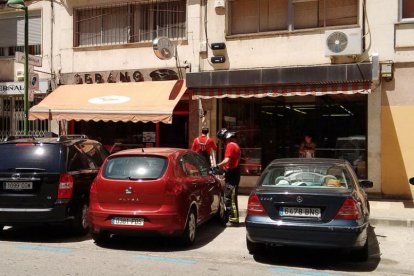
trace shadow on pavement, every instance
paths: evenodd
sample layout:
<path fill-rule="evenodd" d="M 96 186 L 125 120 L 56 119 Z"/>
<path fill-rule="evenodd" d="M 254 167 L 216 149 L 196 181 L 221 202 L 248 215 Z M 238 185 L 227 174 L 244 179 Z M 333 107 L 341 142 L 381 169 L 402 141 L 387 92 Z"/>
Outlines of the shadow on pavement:
<path fill-rule="evenodd" d="M 22 226 L 6 227 L 0 234 L 0 240 L 3 241 L 28 242 L 55 243 L 67 243 L 80 242 L 91 239 L 89 235 L 83 235 L 75 234 L 71 228 L 67 226 L 63 225 L 37 225 L 35 226 Z"/>
<path fill-rule="evenodd" d="M 375 270 L 378 266 L 381 260 L 381 254 L 378 241 L 373 227 L 371 225 L 368 230 L 369 240 L 369 259 L 365 262 L 356 262 L 351 260 L 350 253 L 343 250 L 327 249 L 296 248 L 288 247 L 274 247 L 268 248 L 260 255 L 255 255 L 254 259 L 258 262 L 272 265 L 315 269 L 320 270 L 327 270 L 347 272 L 370 272 Z"/>
<path fill-rule="evenodd" d="M 171 237 L 156 236 L 142 237 L 136 236 L 112 235 L 109 241 L 104 244 L 99 244 L 98 246 L 109 249 L 119 250 L 140 251 L 161 252 L 184 251 L 200 248 L 206 245 L 212 241 L 226 229 L 215 220 L 211 220 L 201 225 L 197 230 L 197 234 L 195 243 L 189 247 L 182 246 L 177 238 Z"/>

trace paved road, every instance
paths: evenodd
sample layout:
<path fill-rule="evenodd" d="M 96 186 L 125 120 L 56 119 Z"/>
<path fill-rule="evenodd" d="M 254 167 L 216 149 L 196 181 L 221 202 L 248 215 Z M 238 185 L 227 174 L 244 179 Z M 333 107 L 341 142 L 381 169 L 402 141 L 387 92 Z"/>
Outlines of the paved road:
<path fill-rule="evenodd" d="M 250 256 L 245 248 L 245 227 L 223 229 L 213 221 L 200 228 L 197 243 L 190 249 L 183 248 L 170 239 L 152 238 L 115 238 L 105 247 L 96 246 L 89 236 L 75 238 L 62 227 L 11 228 L 3 231 L 0 241 L 0 275 L 168 275 L 302 275 L 321 276 L 350 274 L 355 275 L 371 273 L 377 275 L 414 275 L 414 228 L 385 226 L 372 228 L 370 232 L 371 236 L 370 258 L 367 263 L 355 263 L 350 261 L 345 254 L 335 251 L 276 248 L 267 250 L 262 256 Z"/>

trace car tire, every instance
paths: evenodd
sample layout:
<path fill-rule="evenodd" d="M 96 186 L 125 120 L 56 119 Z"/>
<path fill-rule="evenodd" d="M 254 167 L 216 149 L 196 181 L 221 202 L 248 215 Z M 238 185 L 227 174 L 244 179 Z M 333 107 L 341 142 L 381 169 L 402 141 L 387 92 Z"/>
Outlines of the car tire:
<path fill-rule="evenodd" d="M 192 208 L 188 216 L 186 226 L 181 238 L 181 244 L 185 246 L 191 246 L 194 242 L 196 238 L 197 228 L 197 224 L 196 211 Z"/>
<path fill-rule="evenodd" d="M 265 248 L 265 245 L 261 243 L 257 243 L 251 242 L 246 236 L 246 242 L 247 248 L 248 250 L 251 255 L 257 255 L 263 252 Z"/>
<path fill-rule="evenodd" d="M 227 210 L 226 209 L 224 198 L 224 194 L 221 194 L 220 199 L 220 204 L 219 209 L 217 213 L 217 219 L 221 226 L 225 227 L 227 224 L 229 220 L 229 215 Z"/>
<path fill-rule="evenodd" d="M 73 222 L 73 228 L 76 234 L 83 235 L 87 233 L 88 233 L 89 229 L 88 216 L 88 210 L 89 206 L 87 202 L 82 202 L 77 208 Z"/>
<path fill-rule="evenodd" d="M 102 232 L 94 233 L 96 232 L 91 232 L 90 234 L 92 238 L 96 244 L 104 244 L 108 242 L 110 238 L 110 234 L 107 232 Z"/>
<path fill-rule="evenodd" d="M 368 260 L 369 256 L 369 247 L 368 238 L 367 240 L 362 248 L 354 250 L 351 251 L 351 260 L 358 262 L 365 262 Z"/>

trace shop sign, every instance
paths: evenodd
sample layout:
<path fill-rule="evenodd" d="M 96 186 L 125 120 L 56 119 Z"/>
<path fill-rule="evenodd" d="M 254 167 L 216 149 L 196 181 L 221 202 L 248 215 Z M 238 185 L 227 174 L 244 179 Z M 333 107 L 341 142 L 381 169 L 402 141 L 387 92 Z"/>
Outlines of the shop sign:
<path fill-rule="evenodd" d="M 151 69 L 129 70 L 100 71 L 95 72 L 73 73 L 63 74 L 61 80 L 61 84 L 94 84 L 107 83 L 130 82 L 154 81 L 175 80 L 179 80 L 179 75 L 177 71 L 172 69 L 166 68 L 160 69 Z"/>
<path fill-rule="evenodd" d="M 0 82 L 0 96 L 3 95 L 23 95 L 24 93 L 24 82 Z M 39 81 L 38 75 L 36 79 L 37 82 L 33 83 L 33 89 L 34 93 L 46 93 L 48 89 L 49 86 L 48 81 Z M 32 82 L 30 82 L 29 85 L 29 89 L 30 91 L 30 87 Z"/>
<path fill-rule="evenodd" d="M 42 67 L 42 57 L 37 56 L 28 54 L 28 59 L 29 65 L 30 65 L 38 67 Z M 25 56 L 23 52 L 16 52 L 15 56 L 16 62 L 25 64 Z"/>

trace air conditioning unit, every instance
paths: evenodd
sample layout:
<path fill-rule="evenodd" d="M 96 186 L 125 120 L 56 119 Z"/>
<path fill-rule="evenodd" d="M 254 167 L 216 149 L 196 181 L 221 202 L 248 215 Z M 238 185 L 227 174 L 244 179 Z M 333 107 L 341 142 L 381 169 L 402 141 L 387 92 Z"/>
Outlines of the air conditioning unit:
<path fill-rule="evenodd" d="M 352 29 L 330 30 L 325 31 L 325 56 L 337 56 L 358 55 L 362 54 L 362 33 L 361 28 L 350 28 Z"/>
<path fill-rule="evenodd" d="M 19 81 L 23 81 L 24 79 L 24 71 L 22 70 L 16 70 L 16 80 Z"/>

